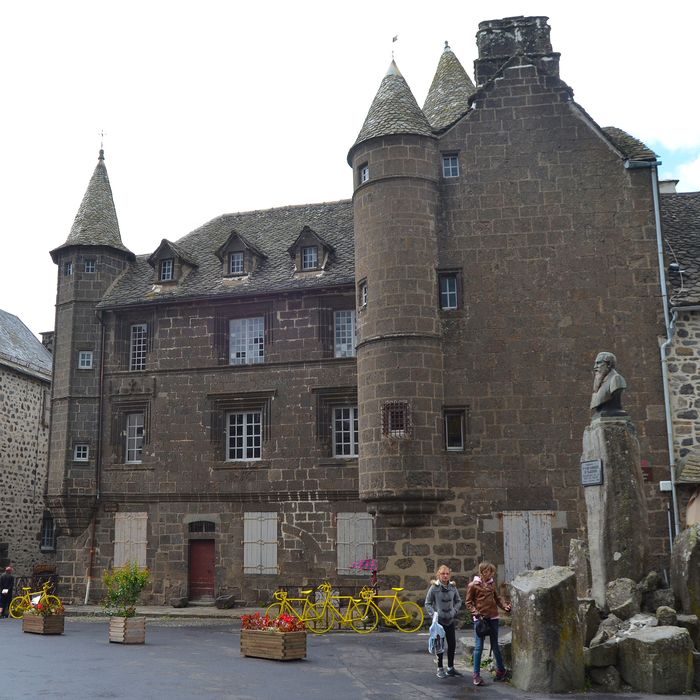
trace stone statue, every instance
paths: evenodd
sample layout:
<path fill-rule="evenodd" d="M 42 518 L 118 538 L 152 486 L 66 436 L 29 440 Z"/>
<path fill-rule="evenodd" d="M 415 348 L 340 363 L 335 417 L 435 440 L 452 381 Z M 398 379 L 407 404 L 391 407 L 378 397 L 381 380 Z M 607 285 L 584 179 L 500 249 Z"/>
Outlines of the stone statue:
<path fill-rule="evenodd" d="M 609 352 L 601 352 L 597 355 L 594 365 L 594 377 L 593 392 L 590 405 L 591 410 L 595 410 L 595 415 L 606 416 L 624 416 L 628 414 L 622 409 L 621 399 L 623 390 L 627 387 L 624 377 L 616 371 L 616 356 Z"/>

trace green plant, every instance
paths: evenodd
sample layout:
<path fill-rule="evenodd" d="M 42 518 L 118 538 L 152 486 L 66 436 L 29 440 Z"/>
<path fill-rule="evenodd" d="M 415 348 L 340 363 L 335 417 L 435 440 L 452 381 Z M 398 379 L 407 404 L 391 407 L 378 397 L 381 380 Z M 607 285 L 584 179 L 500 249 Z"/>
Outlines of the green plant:
<path fill-rule="evenodd" d="M 143 590 L 150 583 L 150 571 L 146 568 L 141 568 L 134 562 L 130 562 L 121 567 L 104 573 L 103 578 L 107 591 L 103 606 L 109 616 L 132 617 L 136 614 L 135 606 Z"/>
<path fill-rule="evenodd" d="M 32 603 L 29 609 L 25 611 L 24 615 L 32 615 L 46 617 L 65 614 L 65 610 L 63 605 L 59 598 L 55 596 L 46 596 L 36 603 Z"/>

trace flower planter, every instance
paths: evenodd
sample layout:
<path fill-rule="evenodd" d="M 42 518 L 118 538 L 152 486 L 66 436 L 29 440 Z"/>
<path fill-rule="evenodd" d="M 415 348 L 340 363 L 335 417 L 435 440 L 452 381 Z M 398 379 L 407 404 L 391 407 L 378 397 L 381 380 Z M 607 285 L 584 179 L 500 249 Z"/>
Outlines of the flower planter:
<path fill-rule="evenodd" d="M 22 619 L 22 626 L 23 632 L 38 634 L 52 634 L 56 635 L 64 633 L 64 615 L 56 615 L 44 616 L 29 614 L 25 614 Z"/>
<path fill-rule="evenodd" d="M 303 659 L 306 655 L 306 632 L 302 631 L 296 632 L 284 632 L 269 630 L 246 630 L 241 630 L 240 645 L 241 655 L 251 657 L 279 660 Z"/>
<path fill-rule="evenodd" d="M 127 644 L 145 644 L 145 617 L 131 617 L 129 618 L 113 616 L 109 622 L 109 642 Z"/>

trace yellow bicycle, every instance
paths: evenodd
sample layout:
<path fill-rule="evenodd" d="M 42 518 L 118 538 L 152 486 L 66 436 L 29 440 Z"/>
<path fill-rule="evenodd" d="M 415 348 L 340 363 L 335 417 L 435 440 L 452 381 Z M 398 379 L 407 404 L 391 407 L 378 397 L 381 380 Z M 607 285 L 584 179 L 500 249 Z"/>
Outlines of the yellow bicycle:
<path fill-rule="evenodd" d="M 369 626 L 372 622 L 372 612 L 376 621 L 370 631 L 377 626 L 380 615 L 389 626 L 395 626 L 400 632 L 411 633 L 416 632 L 422 627 L 424 620 L 423 608 L 415 602 L 402 600 L 397 596 L 405 588 L 397 587 L 392 588 L 393 594 L 378 594 L 373 587 L 364 587 L 360 593 L 366 612 L 366 621 Z M 385 612 L 378 602 L 391 600 L 389 612 Z"/>
<path fill-rule="evenodd" d="M 337 595 L 333 594 L 332 587 L 329 583 L 323 583 L 318 588 L 324 597 L 323 603 L 316 603 L 318 616 L 314 621 L 316 633 L 321 634 L 329 631 L 337 623 L 348 625 L 356 632 L 363 634 L 372 632 L 377 626 L 379 621 L 376 611 L 365 602 L 352 596 Z M 344 606 L 345 610 L 341 611 Z"/>
<path fill-rule="evenodd" d="M 292 615 L 305 623 L 308 630 L 319 634 L 328 630 L 318 631 L 316 624 L 320 618 L 320 612 L 323 606 L 311 600 L 312 589 L 300 591 L 303 597 L 295 598 L 288 595 L 287 591 L 280 590 L 275 592 L 272 597 L 276 600 L 266 610 L 266 615 L 271 618 L 277 618 L 284 614 Z"/>
<path fill-rule="evenodd" d="M 62 602 L 58 596 L 48 594 L 53 587 L 52 583 L 47 581 L 43 586 L 41 591 L 31 592 L 31 587 L 23 587 L 24 593 L 13 598 L 9 606 L 9 613 L 12 618 L 18 619 L 22 618 L 24 614 L 32 605 L 32 601 L 39 597 L 36 601 L 37 604 L 47 604 L 53 607 L 61 606 Z"/>

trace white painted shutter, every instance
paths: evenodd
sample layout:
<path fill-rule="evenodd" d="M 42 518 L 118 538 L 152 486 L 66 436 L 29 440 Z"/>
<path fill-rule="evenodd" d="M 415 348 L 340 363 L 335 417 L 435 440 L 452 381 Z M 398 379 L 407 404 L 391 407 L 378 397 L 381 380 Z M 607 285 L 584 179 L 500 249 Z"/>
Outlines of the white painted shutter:
<path fill-rule="evenodd" d="M 373 536 L 373 523 L 372 516 L 367 513 L 351 513 L 339 512 L 336 519 L 337 531 L 336 539 L 337 559 L 337 568 L 338 574 L 369 574 L 370 572 L 350 568 L 354 562 L 373 558 L 374 543 Z"/>
<path fill-rule="evenodd" d="M 553 515 L 552 511 L 512 511 L 503 513 L 503 525 L 505 568 L 505 581 L 510 582 L 521 572 L 539 566 L 546 568 L 553 564 L 553 559 L 551 525 Z"/>
<path fill-rule="evenodd" d="M 244 514 L 244 574 L 277 574 L 277 514 L 273 512 L 249 512 Z"/>
<path fill-rule="evenodd" d="M 114 561 L 114 567 L 119 567 L 133 561 L 141 567 L 146 567 L 147 537 L 147 522 L 148 514 L 144 512 L 140 513 L 117 512 L 115 516 Z"/>

